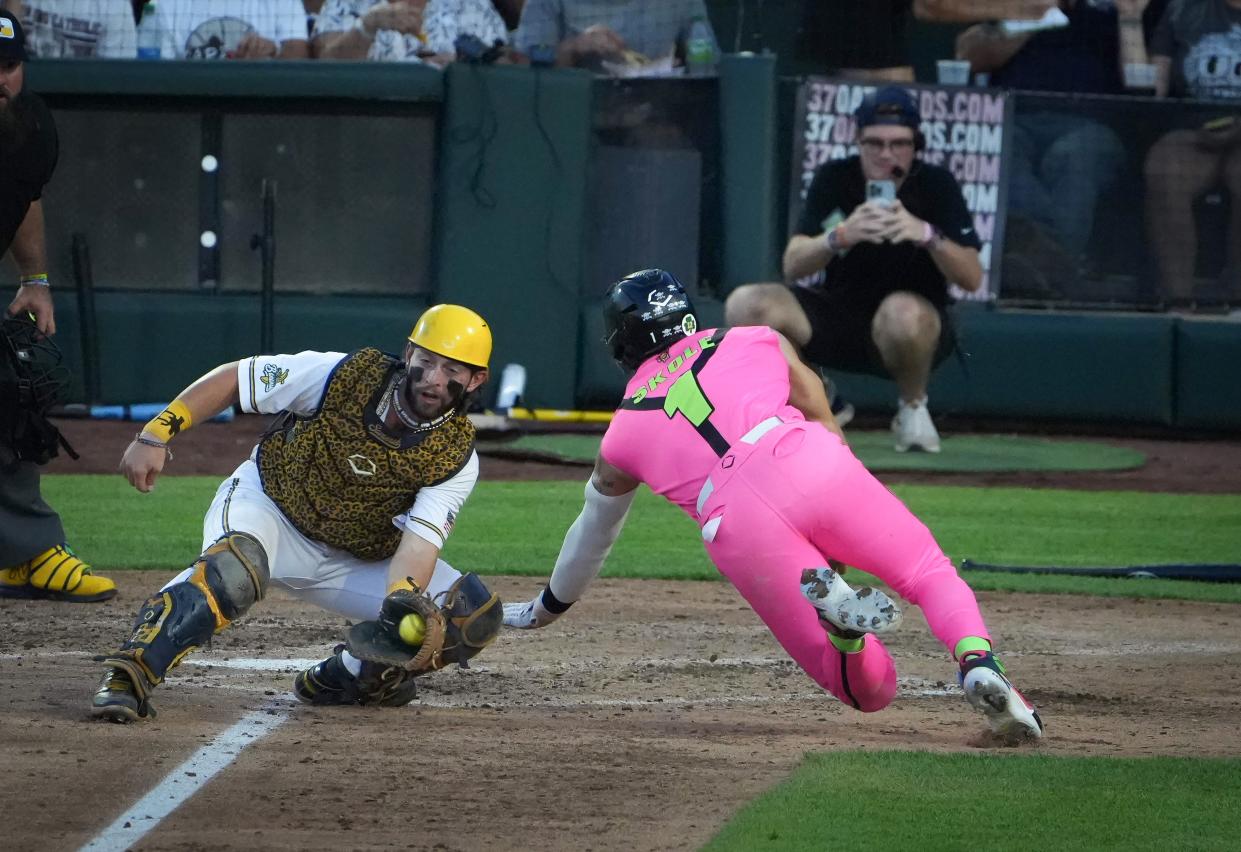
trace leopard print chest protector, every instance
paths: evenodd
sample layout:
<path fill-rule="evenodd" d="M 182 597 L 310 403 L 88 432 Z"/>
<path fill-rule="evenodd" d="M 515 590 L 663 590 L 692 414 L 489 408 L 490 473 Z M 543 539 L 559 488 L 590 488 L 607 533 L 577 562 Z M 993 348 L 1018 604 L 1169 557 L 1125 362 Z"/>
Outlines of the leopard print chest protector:
<path fill-rule="evenodd" d="M 464 467 L 473 450 L 475 429 L 463 412 L 432 428 L 408 432 L 400 439 L 384 433 L 375 408 L 402 362 L 375 349 L 363 349 L 347 357 L 334 370 L 318 412 L 309 418 L 293 420 L 260 441 L 257 462 L 266 494 L 275 502 L 298 530 L 308 537 L 368 561 L 391 558 L 402 536 L 391 518 L 409 510 L 419 489 L 448 479 Z"/>

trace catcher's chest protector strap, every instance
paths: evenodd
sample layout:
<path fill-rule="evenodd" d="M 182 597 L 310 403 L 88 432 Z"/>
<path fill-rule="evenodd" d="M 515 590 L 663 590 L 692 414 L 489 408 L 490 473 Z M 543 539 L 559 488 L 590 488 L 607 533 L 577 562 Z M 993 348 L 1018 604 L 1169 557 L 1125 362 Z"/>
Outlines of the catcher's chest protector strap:
<path fill-rule="evenodd" d="M 186 656 L 247 611 L 254 602 L 262 598 L 269 576 L 266 553 L 256 539 L 244 534 L 234 533 L 220 539 L 204 552 L 185 581 L 174 584 L 146 601 L 136 618 L 131 636 L 116 653 L 104 658 L 106 664 L 126 669 L 142 697 Z"/>

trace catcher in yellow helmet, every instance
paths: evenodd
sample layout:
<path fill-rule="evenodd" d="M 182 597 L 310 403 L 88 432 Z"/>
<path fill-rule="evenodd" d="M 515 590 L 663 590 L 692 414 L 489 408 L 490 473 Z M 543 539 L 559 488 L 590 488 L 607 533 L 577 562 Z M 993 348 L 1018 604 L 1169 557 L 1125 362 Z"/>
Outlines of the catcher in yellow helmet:
<path fill-rule="evenodd" d="M 120 462 L 124 475 L 138 491 L 151 492 L 180 434 L 237 403 L 244 412 L 279 415 L 249 456 L 220 487 L 205 518 L 202 554 L 141 606 L 129 638 L 105 658 L 106 670 L 92 701 L 93 716 L 123 723 L 152 716 L 151 693 L 170 669 L 261 600 L 269 584 L 357 622 L 331 656 L 295 676 L 294 693 L 308 704 L 403 705 L 416 697 L 414 677 L 455 662 L 463 665 L 496 637 L 503 617 L 499 600 L 475 574 L 459 572 L 438 557 L 479 474 L 473 426 L 465 413 L 470 396 L 486 382 L 493 338 L 486 322 L 475 311 L 456 305 L 436 305 L 419 317 L 399 358 L 370 347 L 351 353 L 306 351 L 290 355 L 259 355 L 219 366 L 190 385 L 136 435 Z"/>

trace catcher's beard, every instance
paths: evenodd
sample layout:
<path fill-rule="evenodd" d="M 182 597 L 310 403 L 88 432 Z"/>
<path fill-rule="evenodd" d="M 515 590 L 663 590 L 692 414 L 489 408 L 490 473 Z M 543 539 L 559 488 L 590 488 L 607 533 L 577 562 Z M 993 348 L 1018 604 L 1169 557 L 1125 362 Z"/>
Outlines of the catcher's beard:
<path fill-rule="evenodd" d="M 405 375 L 395 382 L 391 394 L 392 405 L 399 419 L 405 427 L 415 430 L 423 430 L 439 426 L 453 416 L 464 397 L 464 387 L 459 382 L 451 381 L 447 383 L 448 399 L 433 411 L 427 412 L 425 405 L 418 404 L 415 392 L 419 381 L 426 372 L 420 367 L 407 368 Z"/>

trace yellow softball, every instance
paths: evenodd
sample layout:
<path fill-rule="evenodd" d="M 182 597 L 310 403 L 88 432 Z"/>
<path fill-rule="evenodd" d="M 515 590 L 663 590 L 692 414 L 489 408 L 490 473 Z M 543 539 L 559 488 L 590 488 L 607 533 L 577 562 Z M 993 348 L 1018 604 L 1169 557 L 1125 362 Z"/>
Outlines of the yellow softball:
<path fill-rule="evenodd" d="M 424 619 L 418 613 L 410 613 L 403 617 L 398 628 L 398 632 L 402 641 L 411 646 L 420 646 L 424 640 L 426 632 L 426 625 Z"/>

